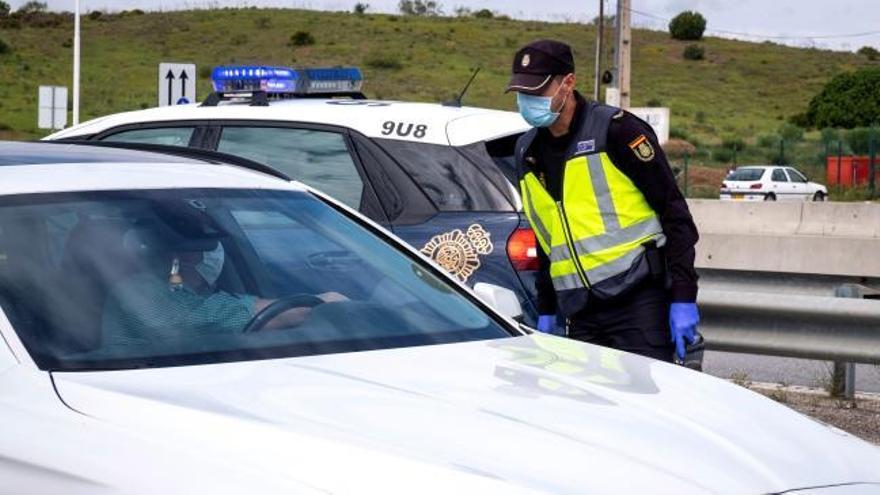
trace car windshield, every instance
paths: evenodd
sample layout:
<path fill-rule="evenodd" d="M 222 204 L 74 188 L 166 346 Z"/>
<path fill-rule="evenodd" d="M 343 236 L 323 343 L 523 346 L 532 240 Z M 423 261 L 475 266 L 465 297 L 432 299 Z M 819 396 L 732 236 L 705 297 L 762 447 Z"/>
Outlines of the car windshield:
<path fill-rule="evenodd" d="M 40 369 L 85 370 L 174 366 L 369 350 L 508 337 L 514 331 L 482 310 L 468 295 L 451 286 L 434 269 L 328 205 L 304 192 L 280 191 L 179 189 L 171 190 L 24 195 L 0 199 L 0 305 Z"/>
<path fill-rule="evenodd" d="M 760 180 L 764 173 L 765 169 L 761 168 L 739 168 L 730 173 L 725 180 L 734 181 L 756 181 Z"/>

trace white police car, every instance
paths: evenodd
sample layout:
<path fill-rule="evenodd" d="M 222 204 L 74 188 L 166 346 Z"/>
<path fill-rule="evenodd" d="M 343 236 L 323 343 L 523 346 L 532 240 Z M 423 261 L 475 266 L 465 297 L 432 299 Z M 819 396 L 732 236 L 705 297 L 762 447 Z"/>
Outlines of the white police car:
<path fill-rule="evenodd" d="M 468 284 L 486 282 L 514 289 L 523 305 L 527 323 L 537 316 L 532 302 L 534 273 L 537 264 L 535 238 L 519 211 L 521 204 L 514 183 L 513 151 L 517 137 L 529 128 L 518 113 L 438 104 L 367 100 L 360 92 L 363 80 L 357 68 L 312 69 L 300 70 L 274 67 L 228 66 L 213 70 L 214 92 L 203 103 L 150 109 L 107 116 L 55 133 L 46 139 L 75 139 L 188 146 L 235 154 L 269 165 L 346 203 L 389 229 Z"/>
<path fill-rule="evenodd" d="M 828 195 L 826 186 L 809 181 L 804 174 L 790 166 L 754 165 L 739 167 L 727 175 L 720 188 L 720 200 L 769 201 L 824 201 Z"/>
<path fill-rule="evenodd" d="M 305 187 L 228 164 L 62 144 L 0 143 L 0 492 L 12 494 L 386 494 L 617 494 L 622 493 L 731 494 L 791 493 L 821 495 L 876 493 L 880 485 L 880 449 L 724 380 L 632 354 L 531 331 L 491 309 L 457 281 L 361 215 Z M 222 245 L 222 267 L 206 287 L 200 264 Z M 255 313 L 240 311 L 256 297 L 275 300 Z M 289 310 L 299 311 L 299 321 L 275 326 Z M 331 301 L 314 297 L 329 290 L 345 296 Z"/>

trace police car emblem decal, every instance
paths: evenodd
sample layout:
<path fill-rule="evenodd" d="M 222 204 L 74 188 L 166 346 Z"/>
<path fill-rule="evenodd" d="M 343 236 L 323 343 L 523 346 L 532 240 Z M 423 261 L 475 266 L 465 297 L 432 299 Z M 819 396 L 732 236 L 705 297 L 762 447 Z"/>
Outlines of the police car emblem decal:
<path fill-rule="evenodd" d="M 528 54 L 524 54 L 521 61 L 521 66 L 523 67 L 527 67 L 530 63 L 530 55 Z"/>
<path fill-rule="evenodd" d="M 639 159 L 646 162 L 650 161 L 654 158 L 655 154 L 654 148 L 652 146 L 645 135 L 641 135 L 628 145 Z"/>
<path fill-rule="evenodd" d="M 461 282 L 466 282 L 475 271 L 481 266 L 480 255 L 488 255 L 493 251 L 494 247 L 491 241 L 491 234 L 478 224 L 473 224 L 464 233 L 460 228 L 433 237 L 420 251 L 431 258 L 443 268 L 458 278 Z"/>

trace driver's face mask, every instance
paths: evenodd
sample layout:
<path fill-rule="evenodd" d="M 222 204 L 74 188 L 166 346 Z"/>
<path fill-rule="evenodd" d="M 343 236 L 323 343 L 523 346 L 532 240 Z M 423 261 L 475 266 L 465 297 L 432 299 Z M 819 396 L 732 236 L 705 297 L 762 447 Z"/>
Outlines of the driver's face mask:
<path fill-rule="evenodd" d="M 225 257 L 225 252 L 221 243 L 218 241 L 217 248 L 211 251 L 206 251 L 202 253 L 203 259 L 194 268 L 205 281 L 208 285 L 213 287 L 219 278 L 223 268 Z"/>

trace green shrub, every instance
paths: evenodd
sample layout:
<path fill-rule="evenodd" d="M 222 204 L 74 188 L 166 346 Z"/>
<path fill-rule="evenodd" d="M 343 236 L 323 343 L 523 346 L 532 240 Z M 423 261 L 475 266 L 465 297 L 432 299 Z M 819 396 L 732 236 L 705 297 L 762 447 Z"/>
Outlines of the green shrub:
<path fill-rule="evenodd" d="M 880 85 L 880 67 L 867 67 L 854 72 L 840 74 L 831 79 L 819 93 L 810 101 L 807 111 L 807 119 L 812 127 L 836 127 L 851 128 L 861 126 L 869 126 L 880 114 L 880 93 L 877 89 Z"/>
<path fill-rule="evenodd" d="M 689 140 L 690 137 L 688 132 L 684 129 L 679 127 L 671 127 L 670 130 L 670 135 L 669 133 L 670 138 L 676 139 Z"/>
<path fill-rule="evenodd" d="M 4 41 L 5 40 L 0 39 L 0 55 L 4 55 L 11 52 L 12 50 L 10 45 Z"/>
<path fill-rule="evenodd" d="M 757 137 L 757 142 L 758 146 L 764 148 L 769 148 L 778 145 L 780 139 L 778 135 L 772 134 L 763 134 Z"/>
<path fill-rule="evenodd" d="M 99 20 L 103 16 L 103 12 L 99 10 L 94 10 L 89 13 L 87 17 L 91 20 Z"/>
<path fill-rule="evenodd" d="M 822 143 L 834 143 L 836 142 L 841 138 L 839 130 L 830 127 L 826 127 L 821 130 L 820 135 L 820 139 Z"/>
<path fill-rule="evenodd" d="M 359 2 L 354 5 L 353 12 L 357 15 L 364 15 L 369 8 L 369 4 L 365 3 L 361 3 Z"/>
<path fill-rule="evenodd" d="M 742 138 L 734 136 L 730 136 L 723 138 L 721 146 L 726 149 L 740 151 L 744 150 L 746 145 L 744 140 Z"/>
<path fill-rule="evenodd" d="M 845 140 L 852 152 L 859 155 L 867 155 L 870 151 L 871 129 L 866 127 L 859 127 L 846 132 L 845 136 Z M 874 129 L 875 137 L 874 137 L 876 143 L 878 139 L 878 132 Z"/>
<path fill-rule="evenodd" d="M 25 15 L 45 12 L 47 9 L 47 2 L 32 1 L 28 1 L 20 6 L 18 10 L 16 11 L 18 14 Z"/>
<path fill-rule="evenodd" d="M 436 16 L 442 14 L 442 7 L 438 2 L 431 0 L 400 0 L 398 4 L 398 9 L 400 13 L 405 15 L 426 16 Z"/>
<path fill-rule="evenodd" d="M 683 59 L 688 60 L 697 61 L 705 59 L 705 52 L 704 48 L 700 46 L 695 44 L 691 44 L 686 46 L 683 51 Z"/>
<path fill-rule="evenodd" d="M 381 51 L 376 51 L 367 55 L 365 59 L 365 64 L 369 67 L 377 69 L 398 70 L 404 68 L 398 57 L 392 54 Z"/>
<path fill-rule="evenodd" d="M 473 17 L 483 19 L 491 19 L 495 17 L 494 13 L 490 10 L 484 8 L 473 13 Z"/>
<path fill-rule="evenodd" d="M 869 61 L 875 61 L 880 59 L 880 51 L 879 51 L 873 47 L 869 46 L 863 46 L 856 52 L 860 55 L 864 55 Z"/>
<path fill-rule="evenodd" d="M 656 98 L 649 98 L 651 99 L 647 100 L 646 105 L 648 107 L 662 107 L 663 105 L 662 101 L 660 99 Z"/>
<path fill-rule="evenodd" d="M 310 32 L 306 31 L 298 31 L 291 35 L 288 46 L 296 47 L 314 45 L 316 41 L 314 37 Z"/>
<path fill-rule="evenodd" d="M 732 149 L 721 147 L 713 150 L 712 155 L 713 160 L 719 163 L 730 163 L 733 161 L 734 153 Z"/>
<path fill-rule="evenodd" d="M 706 20 L 700 13 L 692 11 L 684 11 L 671 20 L 669 24 L 669 30 L 672 38 L 679 40 L 701 40 L 706 27 Z"/>
<path fill-rule="evenodd" d="M 804 136 L 804 129 L 798 126 L 791 123 L 785 123 L 780 126 L 778 131 L 780 136 L 787 142 L 794 143 L 802 141 Z"/>

